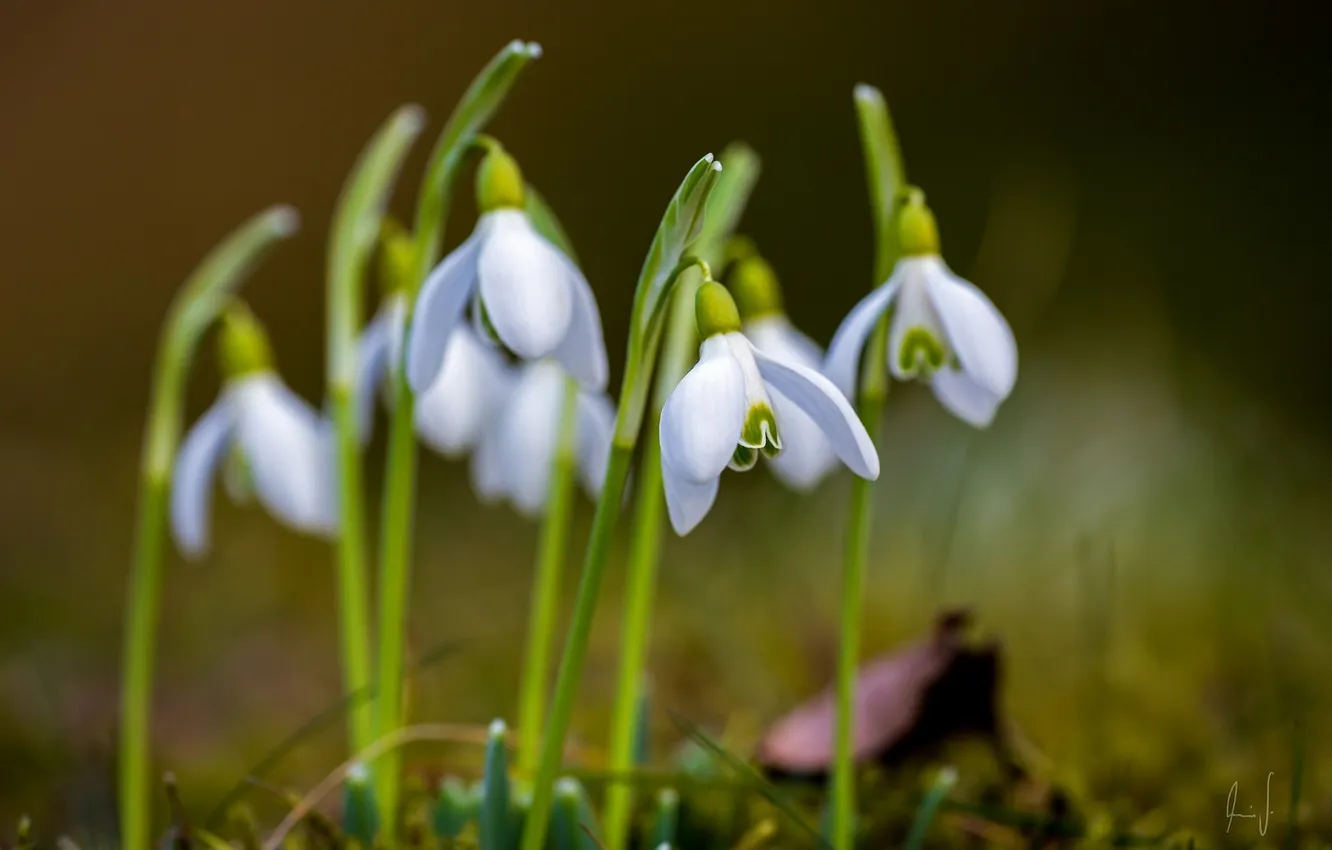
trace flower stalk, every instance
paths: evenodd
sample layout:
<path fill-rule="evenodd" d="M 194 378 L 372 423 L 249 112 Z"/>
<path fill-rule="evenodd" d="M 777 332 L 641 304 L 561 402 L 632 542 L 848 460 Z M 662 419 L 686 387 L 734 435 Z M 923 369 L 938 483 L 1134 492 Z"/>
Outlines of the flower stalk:
<path fill-rule="evenodd" d="M 385 207 L 405 155 L 422 128 L 425 116 L 418 106 L 404 106 L 389 117 L 368 144 L 344 186 L 335 216 L 329 244 L 327 294 L 328 395 L 335 432 L 340 519 L 336 563 L 344 690 L 353 693 L 371 693 L 369 600 L 359 432 L 355 399 L 357 368 L 356 357 L 365 269 L 380 232 Z M 353 753 L 361 751 L 375 739 L 371 703 L 358 699 L 350 708 L 350 742 Z"/>
<path fill-rule="evenodd" d="M 138 519 L 128 591 L 122 663 L 119 799 L 122 847 L 150 847 L 152 824 L 150 780 L 151 740 L 151 702 L 154 672 L 154 652 L 161 605 L 163 545 L 166 532 L 168 492 L 182 429 L 184 398 L 190 366 L 201 338 L 228 304 L 232 295 L 269 249 L 298 230 L 299 218 L 292 208 L 278 205 L 254 216 L 213 249 L 185 282 L 170 307 L 159 342 L 143 446 L 138 501 Z"/>
<path fill-rule="evenodd" d="M 832 793 L 831 839 L 835 850 L 850 850 L 854 846 L 856 802 L 853 742 L 855 685 L 859 656 L 864 578 L 869 551 L 873 509 L 873 484 L 868 479 L 853 478 L 849 520 L 846 535 L 840 597 L 836 689 L 836 723 Z M 877 88 L 862 83 L 855 88 L 854 97 L 866 166 L 875 236 L 874 286 L 881 284 L 891 274 L 898 251 L 894 213 L 898 192 L 906 185 L 903 163 L 887 104 Z M 872 440 L 877 436 L 881 409 L 887 394 L 886 352 L 888 320 L 886 313 L 876 326 L 867 345 L 856 398 L 858 414 Z"/>
<path fill-rule="evenodd" d="M 405 722 L 402 703 L 407 635 L 410 625 L 409 610 L 417 444 L 414 432 L 415 399 L 401 362 L 392 364 L 389 373 L 392 398 L 382 510 L 379 571 L 380 612 L 377 654 L 379 678 L 384 685 L 375 716 L 378 737 L 390 736 Z M 434 143 L 418 193 L 413 234 L 413 269 L 405 285 L 404 340 L 410 332 L 411 312 L 419 286 L 440 258 L 444 229 L 456 181 L 478 134 L 497 111 L 525 66 L 542 54 L 539 44 L 514 41 L 505 46 L 473 80 Z M 397 811 L 400 754 L 393 749 L 382 756 L 380 769 L 375 771 L 378 799 L 387 813 Z M 391 817 L 382 819 L 391 844 L 397 821 Z"/>
<path fill-rule="evenodd" d="M 664 513 L 660 441 L 651 438 L 644 447 L 630 537 L 617 689 L 612 711 L 609 770 L 615 774 L 633 768 L 638 710 L 645 684 L 644 675 L 661 544 L 661 529 Z M 705 261 L 720 266 L 723 248 L 739 220 L 758 175 L 758 156 L 745 144 L 731 144 L 721 154 L 726 165 L 709 202 L 708 215 L 694 249 Z M 653 414 L 649 422 L 649 433 L 656 433 L 661 409 L 670 393 L 692 364 L 697 348 L 695 321 L 695 295 L 702 276 L 691 273 L 680 283 L 674 295 L 666 331 L 667 335 L 653 395 Z M 627 783 L 613 783 L 607 789 L 603 815 L 607 850 L 622 850 L 627 841 L 633 804 L 633 786 Z"/>
<path fill-rule="evenodd" d="M 638 280 L 631 317 L 627 357 L 616 417 L 615 434 L 584 560 L 574 611 L 564 647 L 533 786 L 533 797 L 522 837 L 521 850 L 543 850 L 554 797 L 554 784 L 560 770 L 565 738 L 572 715 L 573 702 L 585 660 L 597 601 L 610 546 L 623 503 L 623 495 L 644 412 L 658 350 L 666 305 L 684 270 L 700 264 L 696 258 L 684 256 L 701 231 L 706 204 L 722 167 L 709 154 L 693 166 L 668 206 L 654 238 Z"/>

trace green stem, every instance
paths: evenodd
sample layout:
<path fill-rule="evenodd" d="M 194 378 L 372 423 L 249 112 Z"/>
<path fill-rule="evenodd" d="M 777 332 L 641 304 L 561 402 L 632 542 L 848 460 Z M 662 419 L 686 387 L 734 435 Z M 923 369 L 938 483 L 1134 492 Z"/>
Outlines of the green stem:
<path fill-rule="evenodd" d="M 125 667 L 123 672 L 120 762 L 120 793 L 122 844 L 126 847 L 150 847 L 151 800 L 149 769 L 151 745 L 150 722 L 155 640 L 159 623 L 162 588 L 162 554 L 166 515 L 167 479 L 145 475 L 140 486 L 138 527 L 130 581 L 124 648 Z"/>
<path fill-rule="evenodd" d="M 210 252 L 183 285 L 172 304 L 164 324 L 155 362 L 152 395 L 144 437 L 136 535 L 129 580 L 123 647 L 119 768 L 121 845 L 126 848 L 151 847 L 152 811 L 150 785 L 151 737 L 151 702 L 154 673 L 154 652 L 161 607 L 163 545 L 167 515 L 167 498 L 182 426 L 184 399 L 190 365 L 200 340 L 258 261 L 277 241 L 293 234 L 300 223 L 295 211 L 286 206 L 272 208 L 251 218 Z"/>
<path fill-rule="evenodd" d="M 659 440 L 651 439 L 644 448 L 639 475 L 627 573 L 618 685 L 613 709 L 608 770 L 616 772 L 632 768 L 638 707 L 642 692 L 653 601 L 660 555 L 661 524 L 664 511 L 664 497 Z M 688 369 L 695 343 L 694 310 L 697 276 L 691 275 L 676 288 L 668 330 L 668 338 L 654 393 L 654 409 L 659 412 L 670 392 Z M 618 783 L 607 789 L 603 813 L 604 835 L 608 850 L 623 850 L 631 821 L 634 786 Z M 649 433 L 655 434 L 659 413 L 649 422 Z"/>
<path fill-rule="evenodd" d="M 540 754 L 541 734 L 546 708 L 546 694 L 552 641 L 569 538 L 573 504 L 577 399 L 578 387 L 576 381 L 568 378 L 562 407 L 557 449 L 552 466 L 546 514 L 542 523 L 534 588 L 529 615 L 528 638 L 519 703 L 520 737 L 518 764 L 520 770 L 529 775 L 537 769 Z"/>
<path fill-rule="evenodd" d="M 381 687 L 376 704 L 377 734 L 381 737 L 392 733 L 406 721 L 403 703 L 405 687 L 406 642 L 410 627 L 411 549 L 414 518 L 415 475 L 417 449 L 414 426 L 414 396 L 407 384 L 404 369 L 390 369 L 394 402 L 389 434 L 382 511 L 379 576 L 379 636 L 376 668 Z M 381 756 L 376 771 L 378 803 L 385 814 L 382 828 L 390 841 L 395 832 L 401 752 L 395 749 Z"/>
<path fill-rule="evenodd" d="M 561 767 L 564 741 L 571 718 L 574 699 L 587 652 L 597 601 L 611 542 L 619 517 L 634 447 L 617 443 L 612 446 L 601 497 L 597 506 L 578 589 L 576 604 L 557 677 L 554 695 L 544 732 L 532 798 L 523 835 L 522 850 L 542 850 L 553 800 L 554 780 Z"/>
<path fill-rule="evenodd" d="M 832 795 L 832 842 L 835 850 L 852 850 L 855 840 L 856 795 L 853 743 L 855 690 L 861 632 L 862 600 L 873 522 L 873 482 L 856 477 L 853 482 L 839 610 L 839 641 L 836 688 L 836 722 Z M 906 184 L 900 150 L 885 101 L 877 88 L 858 84 L 854 93 L 874 223 L 875 241 L 874 286 L 888 280 L 899 250 L 895 232 L 897 194 Z M 865 350 L 859 386 L 858 413 L 872 440 L 877 436 L 881 410 L 888 391 L 886 354 L 889 316 L 886 312 L 874 329 Z"/>

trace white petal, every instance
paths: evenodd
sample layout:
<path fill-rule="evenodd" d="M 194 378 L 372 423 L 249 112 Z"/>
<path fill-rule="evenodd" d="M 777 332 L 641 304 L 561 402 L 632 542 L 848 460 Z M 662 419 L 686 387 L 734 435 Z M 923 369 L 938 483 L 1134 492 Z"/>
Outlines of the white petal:
<path fill-rule="evenodd" d="M 751 424 L 747 419 L 757 411 L 765 408 L 770 411 L 772 407 L 766 385 L 756 364 L 752 345 L 741 333 L 733 332 L 724 335 L 733 357 L 740 368 L 742 377 L 745 407 L 745 417 L 742 421 L 742 426 L 739 444 L 749 448 L 762 449 L 766 444 L 778 449 L 782 448 L 780 434 L 772 434 L 768 422 L 763 420 L 761 432 L 747 441 L 745 435 Z"/>
<path fill-rule="evenodd" d="M 394 316 L 393 311 L 387 307 L 380 310 L 363 331 L 357 342 L 357 376 L 354 391 L 358 438 L 363 442 L 369 438 L 373 424 L 375 402 L 383 381 L 387 376 Z"/>
<path fill-rule="evenodd" d="M 879 472 L 879 460 L 873 442 L 848 402 L 831 381 L 812 369 L 774 359 L 761 351 L 755 350 L 755 357 L 761 374 L 775 392 L 779 393 L 809 416 L 828 439 L 834 452 L 852 471 L 864 478 L 877 479 Z"/>
<path fill-rule="evenodd" d="M 211 407 L 189 432 L 182 444 L 174 466 L 170 497 L 171 530 L 178 547 L 185 556 L 195 559 L 205 553 L 209 544 L 209 516 L 213 478 L 220 462 L 230 443 L 229 439 L 235 424 L 235 410 L 228 398 L 224 397 Z"/>
<path fill-rule="evenodd" d="M 785 316 L 769 316 L 748 322 L 743 326 L 743 332 L 755 346 L 770 356 L 817 370 L 821 368 L 825 353 L 818 344 L 793 326 Z"/>
<path fill-rule="evenodd" d="M 236 437 L 248 461 L 258 498 L 276 518 L 295 529 L 323 536 L 330 535 L 337 526 L 336 472 L 331 428 L 308 404 L 288 390 L 274 374 L 265 373 L 239 380 L 229 391 L 233 396 L 237 416 Z"/>
<path fill-rule="evenodd" d="M 477 259 L 480 296 L 492 325 L 503 344 L 522 359 L 535 360 L 552 354 L 564 339 L 571 325 L 574 295 L 566 270 L 567 260 L 560 251 L 537 233 L 523 212 L 505 209 L 486 214 L 490 229 Z"/>
<path fill-rule="evenodd" d="M 577 453 L 579 477 L 586 493 L 594 500 L 599 498 L 604 482 L 614 431 L 615 410 L 608 397 L 602 394 L 580 392 L 577 401 Z"/>
<path fill-rule="evenodd" d="M 434 383 L 416 397 L 415 426 L 424 443 L 445 456 L 456 457 L 477 445 L 486 429 L 493 425 L 513 386 L 514 376 L 500 353 L 477 337 L 474 330 L 466 325 L 459 325 L 451 335 L 444 355 L 442 368 Z"/>
<path fill-rule="evenodd" d="M 693 481 L 669 464 L 663 454 L 663 485 L 670 521 L 677 534 L 683 536 L 691 532 L 707 514 L 715 501 L 719 488 L 720 474 L 701 482 Z"/>
<path fill-rule="evenodd" d="M 603 330 L 594 294 L 582 273 L 568 258 L 560 253 L 573 299 L 572 316 L 565 336 L 554 352 L 554 356 L 584 388 L 597 392 L 605 390 L 608 380 L 608 365 Z"/>
<path fill-rule="evenodd" d="M 505 493 L 507 468 L 505 461 L 506 446 L 497 427 L 491 427 L 484 432 L 478 445 L 471 458 L 470 475 L 473 489 L 482 503 L 492 503 L 501 499 Z"/>
<path fill-rule="evenodd" d="M 672 391 L 663 408 L 659 431 L 664 469 L 669 465 L 693 482 L 700 483 L 718 477 L 734 453 L 744 421 L 745 409 L 743 374 L 724 335 L 709 338 L 701 344 L 699 361 Z"/>
<path fill-rule="evenodd" d="M 965 373 L 949 368 L 936 373 L 931 383 L 934 393 L 943 406 L 956 416 L 974 427 L 985 428 L 991 423 L 1004 397 L 994 393 L 974 381 Z"/>
<path fill-rule="evenodd" d="M 495 428 L 502 447 L 495 460 L 499 466 L 497 477 L 501 484 L 499 489 L 524 516 L 536 517 L 544 512 L 548 494 L 551 468 L 557 447 L 558 429 L 566 379 L 565 373 L 555 362 L 546 360 L 529 364 L 523 369 Z"/>
<path fill-rule="evenodd" d="M 783 447 L 780 454 L 768 461 L 774 474 L 787 486 L 798 491 L 809 491 L 838 466 L 838 458 L 819 426 L 801 409 L 774 388 L 769 386 Z"/>
<path fill-rule="evenodd" d="M 845 396 L 851 398 L 855 392 L 861 365 L 862 353 L 868 338 L 878 320 L 894 299 L 900 286 L 901 278 L 896 269 L 889 280 L 874 290 L 857 304 L 841 323 L 830 344 L 822 371 Z"/>
<path fill-rule="evenodd" d="M 937 341 L 940 355 L 947 358 L 947 336 L 928 293 L 929 283 L 940 263 L 937 257 L 908 257 L 899 263 L 902 281 L 890 327 L 887 345 L 887 361 L 890 374 L 899 381 L 915 379 L 921 370 L 918 351 L 907 355 L 902 350 L 908 339 L 908 332 L 923 330 Z M 910 360 L 903 365 L 909 355 Z"/>
<path fill-rule="evenodd" d="M 450 332 L 456 327 L 476 286 L 478 255 L 487 238 L 487 229 L 479 222 L 474 233 L 432 270 L 423 283 L 416 302 L 407 354 L 407 377 L 413 391 L 418 393 L 429 387 L 439 372 Z"/>
<path fill-rule="evenodd" d="M 928 282 L 928 293 L 944 329 L 948 345 L 964 372 L 972 382 L 1002 399 L 1012 391 L 1017 375 L 1017 347 L 1010 326 L 989 298 L 974 285 L 949 272 L 940 260 L 936 273 L 931 275 Z"/>

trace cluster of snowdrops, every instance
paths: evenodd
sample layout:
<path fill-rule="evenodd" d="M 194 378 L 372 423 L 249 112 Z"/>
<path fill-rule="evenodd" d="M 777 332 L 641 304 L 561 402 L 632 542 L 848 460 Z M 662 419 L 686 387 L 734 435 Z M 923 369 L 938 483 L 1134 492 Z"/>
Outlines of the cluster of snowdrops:
<path fill-rule="evenodd" d="M 843 465 L 865 483 L 879 477 L 873 389 L 888 379 L 926 381 L 945 408 L 977 428 L 988 425 L 1016 380 L 1016 344 L 1004 318 L 980 289 L 951 272 L 940 255 L 936 225 L 921 190 L 907 185 L 886 108 L 876 89 L 856 88 L 879 240 L 876 285 L 847 315 L 825 351 L 785 314 L 776 275 L 751 241 L 734 233 L 757 172 L 757 159 L 742 145 L 698 161 L 672 199 L 652 243 L 636 291 L 619 398 L 608 394 L 609 363 L 596 296 L 550 208 L 525 180 L 512 153 L 481 131 L 524 66 L 540 54 L 535 45 L 514 42 L 481 73 L 444 129 L 428 167 L 412 231 L 384 220 L 384 207 L 402 157 L 423 124 L 417 109 L 397 112 L 370 144 L 344 190 L 329 252 L 329 395 L 322 411 L 291 392 L 279 377 L 263 326 L 234 295 L 230 278 L 186 310 L 199 334 L 216 318 L 224 382 L 220 396 L 165 458 L 150 434 L 145 475 L 165 488 L 169 531 L 183 555 L 202 558 L 209 549 L 210 495 L 219 476 L 234 499 L 252 498 L 292 529 L 337 540 L 343 652 L 348 691 L 370 686 L 366 601 L 363 559 L 358 461 L 380 406 L 391 420 L 385 501 L 381 546 L 378 693 L 352 722 L 351 745 L 361 755 L 402 727 L 401 668 L 409 593 L 412 475 L 416 440 L 449 457 L 470 456 L 471 481 L 478 498 L 508 500 L 523 514 L 568 528 L 568 491 L 574 479 L 599 503 L 553 697 L 548 700 L 555 591 L 537 577 L 521 714 L 519 763 L 531 794 L 524 830 L 492 846 L 543 847 L 562 766 L 563 745 L 609 538 L 616 525 L 640 433 L 652 440 L 635 475 L 639 498 L 664 499 L 668 522 L 682 536 L 706 520 L 726 470 L 749 471 L 763 458 L 781 482 L 804 492 Z M 854 833 L 849 733 L 854 705 L 849 676 L 839 676 L 839 726 L 832 839 L 840 850 Z M 645 614 L 628 614 L 626 651 L 639 655 L 624 667 L 611 744 L 612 769 L 623 756 L 642 675 Z M 471 235 L 441 258 L 440 236 L 455 178 L 475 161 L 478 217 Z M 143 762 L 131 752 L 122 764 L 122 814 L 127 848 L 144 838 Z M 371 778 L 383 813 L 378 829 L 393 835 L 397 761 L 378 751 L 356 775 Z M 624 847 L 632 819 L 630 793 L 621 789 L 605 801 L 603 839 L 613 850 Z M 127 676 L 127 751 L 144 751 L 146 709 L 132 700 L 147 675 Z M 362 282 L 373 253 L 379 254 L 381 304 L 367 324 L 359 321 Z M 145 653 L 142 634 L 126 639 L 130 665 Z M 278 237 L 293 225 L 286 213 L 269 221 Z M 855 620 L 844 624 L 843 648 L 858 638 Z M 249 259 L 227 267 L 238 279 Z"/>

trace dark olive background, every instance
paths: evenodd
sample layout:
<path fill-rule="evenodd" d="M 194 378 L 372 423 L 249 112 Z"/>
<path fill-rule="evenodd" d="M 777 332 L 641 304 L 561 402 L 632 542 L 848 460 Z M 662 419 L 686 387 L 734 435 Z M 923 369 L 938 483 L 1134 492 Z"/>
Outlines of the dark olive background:
<path fill-rule="evenodd" d="M 321 394 L 324 238 L 342 179 L 378 122 L 404 101 L 426 106 L 433 135 L 476 70 L 511 37 L 538 40 L 545 49 L 492 125 L 564 220 L 599 298 L 613 362 L 619 362 L 633 280 L 664 204 L 690 163 L 740 137 L 760 151 L 765 170 L 745 225 L 781 273 L 791 314 L 821 341 L 869 284 L 871 242 L 850 88 L 861 80 L 881 86 L 892 105 L 913 180 L 925 187 L 940 220 L 946 256 L 970 273 L 994 199 L 1008 186 L 1035 187 L 1068 214 L 997 247 L 980 282 L 1012 317 L 1027 364 L 1059 371 L 1061 332 L 1092 339 L 1101 378 L 1168 337 L 1184 400 L 1220 382 L 1228 405 L 1212 409 L 1232 451 L 1257 460 L 1261 482 L 1296 480 L 1323 494 L 1331 390 L 1328 280 L 1329 120 L 1325 32 L 1301 5 L 1162 2 L 720 2 L 716 4 L 575 2 L 46 2 L 9 1 L 0 6 L 0 683 L 12 711 L 0 768 L 0 817 L 68 792 L 77 763 L 101 764 L 112 722 L 122 580 L 129 549 L 136 459 L 155 337 L 172 292 L 204 252 L 243 218 L 274 201 L 293 203 L 303 214 L 303 232 L 271 257 L 245 291 L 273 334 L 283 376 L 311 400 Z M 220 564 L 173 569 L 163 690 L 174 764 L 210 757 L 197 738 L 233 743 L 243 762 L 336 691 L 329 590 L 249 590 L 257 574 L 297 561 L 318 579 L 323 550 L 249 518 L 227 521 L 260 543 L 226 557 L 247 570 L 219 579 Z M 423 534 L 463 543 L 473 562 L 513 561 L 501 622 L 518 627 L 530 530 L 498 512 L 441 509 L 440 487 L 467 504 L 459 468 L 430 465 L 423 482 Z M 258 698 L 243 710 L 220 696 L 270 663 L 286 684 L 307 668 L 274 660 L 274 646 L 317 658 L 321 677 L 305 699 Z M 230 674 L 205 665 L 247 630 L 245 609 L 209 613 L 207 599 L 262 599 L 269 625 Z M 1305 460 L 1278 459 L 1231 414 L 1253 408 L 1312 447 Z M 273 631 L 272 620 L 294 597 L 317 616 L 313 630 Z M 197 361 L 190 415 L 217 389 L 211 350 Z M 393 208 L 409 211 L 426 146 L 410 162 Z M 1032 289 L 1026 273 L 1055 265 L 1058 290 Z M 449 233 L 458 240 L 472 222 L 466 191 Z M 262 732 L 241 731 L 265 710 L 282 716 Z M 1060 253 L 1064 232 L 1073 234 L 1066 266 L 1045 256 Z M 486 543 L 495 531 L 523 530 L 503 545 Z M 173 701 L 192 682 L 215 690 Z M 104 767 L 91 767 L 91 787 L 103 788 Z"/>

